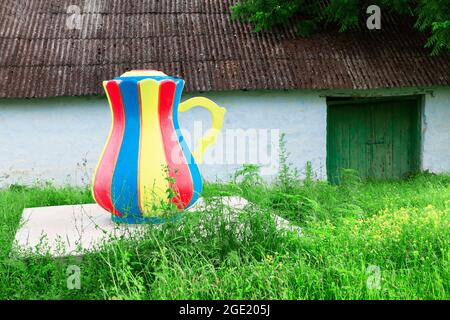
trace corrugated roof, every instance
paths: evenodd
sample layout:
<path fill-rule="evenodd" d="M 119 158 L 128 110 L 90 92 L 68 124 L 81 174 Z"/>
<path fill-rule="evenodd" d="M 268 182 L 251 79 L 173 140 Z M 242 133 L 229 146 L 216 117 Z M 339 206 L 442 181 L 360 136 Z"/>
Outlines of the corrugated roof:
<path fill-rule="evenodd" d="M 171 75 L 184 77 L 187 91 L 250 89 L 316 89 L 345 88 L 360 89 L 389 87 L 446 86 L 450 84 L 450 56 L 447 51 L 437 57 L 430 57 L 429 50 L 423 48 L 427 36 L 412 29 L 413 19 L 396 20 L 382 16 L 382 29 L 378 31 L 365 30 L 343 33 L 332 30 L 320 32 L 308 38 L 296 38 L 294 27 L 289 26 L 273 32 L 253 33 L 249 25 L 231 21 L 229 6 L 236 1 L 218 0 L 146 0 L 142 1 L 116 0 L 2 0 L 0 4 L 0 78 L 2 82 L 0 97 L 36 97 L 90 95 L 102 93 L 101 81 L 111 78 L 131 69 L 157 69 Z M 67 28 L 73 21 L 67 11 L 70 5 L 79 6 L 81 14 L 80 28 Z"/>

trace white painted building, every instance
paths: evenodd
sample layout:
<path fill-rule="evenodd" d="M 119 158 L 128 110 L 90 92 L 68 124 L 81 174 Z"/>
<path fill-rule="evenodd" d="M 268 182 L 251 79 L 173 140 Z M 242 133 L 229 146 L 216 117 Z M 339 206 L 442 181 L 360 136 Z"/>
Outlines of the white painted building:
<path fill-rule="evenodd" d="M 277 143 L 279 134 L 285 133 L 290 162 L 302 172 L 309 161 L 317 178 L 326 179 L 336 173 L 340 167 L 352 167 L 364 171 L 361 175 L 385 178 L 395 177 L 419 170 L 450 172 L 450 56 L 447 51 L 433 58 L 423 46 L 426 37 L 413 29 L 411 20 L 384 20 L 382 30 L 342 33 L 324 32 L 305 39 L 295 37 L 294 26 L 278 31 L 256 34 L 251 32 L 251 27 L 229 20 L 229 4 L 221 0 L 187 4 L 184 0 L 176 7 L 163 6 L 163 2 L 137 4 L 124 14 L 115 11 L 113 1 L 96 1 L 96 6 L 82 9 L 81 29 L 67 27 L 67 10 L 62 3 L 35 9 L 41 2 L 32 0 L 20 6 L 9 5 L 0 34 L 0 186 L 51 180 L 58 184 L 88 184 L 108 134 L 111 118 L 101 83 L 130 69 L 155 69 L 186 79 L 185 99 L 194 96 L 208 97 L 227 109 L 223 135 L 216 146 L 208 150 L 201 172 L 206 180 L 227 180 L 244 162 L 261 164 L 263 175 L 269 180 L 277 170 Z M 201 123 L 205 130 L 209 125 L 209 115 L 200 108 L 179 116 L 189 142 L 198 138 L 195 128 Z M 244 152 L 235 144 L 226 143 L 226 136 L 249 135 L 250 141 L 245 142 Z"/>
<path fill-rule="evenodd" d="M 2 186 L 14 183 L 32 183 L 37 179 L 45 181 L 50 179 L 58 184 L 78 184 L 89 183 L 94 169 L 108 135 L 110 124 L 110 111 L 105 97 L 61 97 L 57 98 L 0 100 L 0 177 Z M 422 130 L 421 169 L 436 172 L 450 172 L 450 87 L 421 90 L 414 89 L 392 90 L 374 90 L 361 92 L 296 90 L 290 91 L 243 91 L 211 92 L 198 94 L 209 98 L 228 109 L 224 125 L 224 132 L 230 129 L 268 129 L 267 143 L 276 138 L 277 130 L 286 134 L 287 148 L 290 153 L 290 160 L 302 173 L 307 161 L 311 162 L 314 171 L 318 178 L 326 179 L 327 104 L 326 96 L 348 96 L 355 95 L 374 96 L 423 94 L 425 99 L 422 116 Z M 244 161 L 236 159 L 232 165 L 222 156 L 222 164 L 217 164 L 221 158 L 214 158 L 213 152 L 218 148 L 213 146 L 207 153 L 200 171 L 207 180 L 227 180 L 242 163 L 253 163 L 247 154 Z M 181 125 L 189 134 L 185 137 L 192 142 L 194 135 L 194 126 L 196 121 L 202 121 L 204 128 L 209 127 L 209 114 L 201 109 L 195 109 L 179 116 Z M 276 150 L 268 150 L 267 155 L 276 165 L 277 157 Z M 226 141 L 222 136 L 217 143 L 225 146 Z M 263 167 L 268 167 L 270 163 L 265 160 L 259 164 Z M 186 99 L 197 94 L 187 94 Z M 247 148 L 251 142 L 246 140 Z M 270 169 L 266 176 L 270 178 Z"/>

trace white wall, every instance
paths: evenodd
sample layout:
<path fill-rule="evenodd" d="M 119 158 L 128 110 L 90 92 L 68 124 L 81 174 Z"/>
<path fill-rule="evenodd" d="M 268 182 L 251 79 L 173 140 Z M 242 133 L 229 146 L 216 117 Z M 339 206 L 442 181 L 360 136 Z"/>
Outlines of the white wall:
<path fill-rule="evenodd" d="M 108 134 L 110 123 L 110 114 L 105 97 L 68 97 L 64 98 L 0 100 L 0 187 L 14 183 L 31 183 L 38 179 L 43 180 L 52 180 L 56 183 L 82 184 L 89 181 Z M 325 167 L 326 151 L 326 108 L 325 99 L 312 92 L 290 91 L 261 91 L 253 92 L 236 91 L 232 92 L 213 92 L 195 95 L 208 97 L 227 109 L 224 125 L 224 133 L 236 129 L 244 129 L 243 133 L 261 129 L 268 134 L 259 141 L 264 144 L 270 144 L 272 139 L 278 142 L 277 130 L 286 133 L 287 147 L 291 154 L 290 159 L 299 169 L 303 169 L 307 161 L 311 161 L 314 169 L 320 178 L 326 177 Z M 216 144 L 223 147 L 224 156 L 222 163 L 213 154 L 221 149 L 216 146 L 208 150 L 205 156 L 205 163 L 201 167 L 201 172 L 207 180 L 227 180 L 234 171 L 244 162 L 251 162 L 249 157 L 227 161 L 226 155 L 236 151 L 237 143 L 232 151 L 226 144 L 226 136 L 222 135 Z M 210 120 L 208 112 L 199 108 L 195 108 L 179 116 L 181 126 L 187 130 L 186 140 L 191 141 L 196 137 L 194 128 L 201 120 L 204 130 L 208 129 Z M 270 164 L 276 169 L 278 154 L 274 148 L 268 148 L 263 173 L 269 178 L 273 170 L 269 170 Z M 191 94 L 183 96 L 183 100 L 195 96 Z"/>
<path fill-rule="evenodd" d="M 80 184 L 89 178 L 84 175 L 85 170 L 90 174 L 101 151 L 103 143 L 109 131 L 110 120 L 109 111 L 103 99 L 92 98 L 64 98 L 17 100 L 1 100 L 0 105 L 0 185 L 15 183 L 31 183 L 37 180 L 53 180 L 59 184 L 65 183 Z M 83 169 L 83 160 L 87 158 L 87 170 Z"/>
<path fill-rule="evenodd" d="M 435 90 L 433 95 L 426 95 L 423 119 L 423 152 L 422 163 L 423 169 L 427 169 L 433 172 L 439 172 L 450 171 L 450 88 Z"/>
<path fill-rule="evenodd" d="M 450 171 L 450 87 L 430 90 L 415 90 L 333 91 L 253 91 L 213 92 L 185 95 L 183 99 L 195 96 L 206 96 L 228 109 L 224 125 L 224 134 L 219 139 L 217 145 L 207 151 L 201 170 L 204 177 L 210 180 L 227 180 L 234 171 L 243 162 L 253 162 L 247 153 L 245 159 L 236 158 L 230 163 L 226 156 L 237 152 L 237 146 L 230 148 L 226 141 L 226 137 L 238 133 L 232 129 L 244 129 L 243 134 L 266 132 L 269 136 L 257 135 L 257 139 L 252 139 L 253 145 L 247 141 L 246 149 L 255 146 L 262 151 L 264 145 L 277 144 L 277 131 L 286 133 L 287 148 L 290 153 L 290 161 L 302 172 L 307 161 L 311 161 L 314 170 L 318 178 L 326 178 L 326 96 L 364 95 L 369 96 L 413 94 L 421 93 L 426 95 L 424 111 L 423 136 L 423 153 L 422 160 L 423 168 L 436 172 Z M 110 114 L 105 97 L 69 97 L 65 98 L 0 100 L 0 187 L 14 183 L 31 183 L 38 179 L 43 180 L 52 180 L 58 184 L 68 183 L 73 184 L 90 183 L 91 176 L 108 134 L 110 123 Z M 186 139 L 191 142 L 200 136 L 195 132 L 200 120 L 204 129 L 208 129 L 210 121 L 208 113 L 200 108 L 196 108 L 184 114 L 180 114 L 180 125 L 187 130 Z M 258 155 L 257 162 L 263 162 L 263 172 L 269 178 L 277 164 L 278 155 L 275 148 L 268 148 L 265 159 Z M 222 149 L 223 158 L 217 156 Z"/>
<path fill-rule="evenodd" d="M 286 136 L 286 148 L 290 154 L 289 160 L 303 174 L 307 161 L 311 161 L 312 167 L 318 178 L 326 178 L 326 99 L 311 91 L 256 91 L 250 92 L 236 91 L 234 92 L 218 92 L 186 95 L 185 98 L 196 96 L 204 96 L 211 99 L 228 110 L 226 115 L 222 134 L 219 138 L 217 144 L 206 152 L 204 161 L 223 159 L 222 164 L 203 164 L 201 168 L 204 177 L 209 180 L 226 179 L 245 163 L 257 163 L 261 165 L 261 173 L 268 179 L 278 171 L 279 150 L 278 145 L 279 137 L 283 132 Z M 192 114 L 180 114 L 180 125 L 190 132 L 194 132 L 195 121 L 199 119 L 204 121 L 205 127 L 209 127 L 209 113 L 199 107 L 188 112 Z M 247 140 L 245 145 L 246 152 L 245 158 L 240 157 L 245 151 L 237 149 L 237 143 L 231 145 L 227 140 L 235 134 L 240 135 L 236 129 L 241 129 L 241 133 L 250 138 L 252 133 L 256 135 L 256 139 Z M 223 157 L 214 158 L 214 153 L 223 150 Z M 234 162 L 230 165 L 227 160 L 229 155 L 234 155 Z M 253 146 L 255 153 L 253 160 L 248 152 Z M 266 149 L 260 145 L 272 145 Z M 200 136 L 192 134 L 193 138 Z"/>

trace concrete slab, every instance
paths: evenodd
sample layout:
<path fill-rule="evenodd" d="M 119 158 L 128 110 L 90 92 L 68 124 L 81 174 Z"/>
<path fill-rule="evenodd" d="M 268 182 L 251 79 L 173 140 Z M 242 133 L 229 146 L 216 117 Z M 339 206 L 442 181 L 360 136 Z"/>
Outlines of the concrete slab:
<path fill-rule="evenodd" d="M 56 257 L 73 255 L 77 256 L 89 251 L 96 250 L 106 241 L 120 237 L 128 238 L 132 236 L 138 236 L 144 231 L 145 225 L 136 225 L 116 224 L 111 221 L 110 214 L 96 204 L 84 204 L 82 205 L 73 205 L 31 208 L 24 209 L 20 227 L 16 234 L 13 246 L 13 255 L 25 256 L 35 254 L 41 255 L 46 254 Z M 237 219 L 240 213 L 249 203 L 244 198 L 236 197 L 218 197 L 213 205 L 222 205 L 233 209 L 227 217 L 231 221 Z M 279 230 L 289 230 L 301 234 L 301 228 L 290 225 L 288 221 L 276 215 L 272 215 Z M 203 199 L 199 199 L 196 204 L 187 211 L 207 211 L 207 206 Z"/>

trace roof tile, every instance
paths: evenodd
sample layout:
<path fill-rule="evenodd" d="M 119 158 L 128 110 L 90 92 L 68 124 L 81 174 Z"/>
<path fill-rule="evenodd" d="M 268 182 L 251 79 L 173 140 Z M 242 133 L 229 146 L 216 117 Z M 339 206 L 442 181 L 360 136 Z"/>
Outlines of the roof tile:
<path fill-rule="evenodd" d="M 3 83 L 0 89 L 0 97 L 42 97 L 74 95 L 93 95 L 102 93 L 102 80 L 109 79 L 131 69 L 159 69 L 168 74 L 185 78 L 187 91 L 254 89 L 313 89 L 344 88 L 361 89 L 391 87 L 450 86 L 450 55 L 447 51 L 436 57 L 431 57 L 428 50 L 423 47 L 427 36 L 412 29 L 413 21 L 408 18 L 397 20 L 383 15 L 382 31 L 363 30 L 341 33 L 331 30 L 322 31 L 307 38 L 295 37 L 295 23 L 270 32 L 253 33 L 250 26 L 231 19 L 229 6 L 236 1 L 218 0 L 145 0 L 141 1 L 121 0 L 1 0 L 0 5 L 0 75 Z M 81 25 L 73 24 L 73 13 L 67 11 L 71 4 L 79 7 L 81 15 Z"/>

